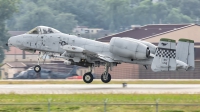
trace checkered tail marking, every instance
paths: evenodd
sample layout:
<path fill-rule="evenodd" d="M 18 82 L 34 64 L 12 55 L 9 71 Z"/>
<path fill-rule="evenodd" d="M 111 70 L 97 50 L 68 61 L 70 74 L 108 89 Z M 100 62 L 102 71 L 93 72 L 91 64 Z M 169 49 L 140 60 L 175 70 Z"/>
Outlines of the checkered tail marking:
<path fill-rule="evenodd" d="M 175 59 L 176 57 L 176 50 L 174 49 L 158 48 L 157 47 L 156 56 L 160 57 L 171 58 Z"/>

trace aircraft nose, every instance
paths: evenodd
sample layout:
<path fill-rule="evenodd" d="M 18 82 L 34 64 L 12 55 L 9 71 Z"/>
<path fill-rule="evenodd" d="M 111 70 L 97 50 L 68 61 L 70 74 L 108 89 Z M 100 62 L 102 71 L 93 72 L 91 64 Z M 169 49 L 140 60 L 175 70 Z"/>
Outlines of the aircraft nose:
<path fill-rule="evenodd" d="M 13 38 L 12 40 L 13 37 L 11 37 L 8 39 L 8 43 L 5 45 L 10 46 L 12 46 L 12 42 Z"/>
<path fill-rule="evenodd" d="M 10 46 L 15 46 L 16 42 L 16 36 L 13 36 L 9 38 L 8 41 L 7 45 Z"/>

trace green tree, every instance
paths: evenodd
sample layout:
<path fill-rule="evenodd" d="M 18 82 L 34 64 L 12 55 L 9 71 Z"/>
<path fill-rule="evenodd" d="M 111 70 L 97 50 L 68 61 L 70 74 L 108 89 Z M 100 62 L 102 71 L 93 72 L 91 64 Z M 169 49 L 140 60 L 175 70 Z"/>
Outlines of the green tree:
<path fill-rule="evenodd" d="M 120 29 L 124 29 L 133 24 L 140 25 L 150 24 L 154 23 L 157 24 L 161 22 L 164 23 L 177 23 L 191 22 L 192 20 L 200 17 L 200 8 L 199 10 L 200 4 L 200 0 L 166 0 L 163 2 L 159 2 L 153 3 L 152 0 L 36 0 L 32 1 L 28 0 L 21 0 L 20 9 L 19 13 L 15 14 L 13 18 L 8 21 L 7 25 L 9 29 L 14 30 L 28 30 L 38 25 L 45 25 L 49 26 L 54 27 L 63 32 L 69 33 L 77 25 L 81 25 L 91 27 L 96 27 L 100 28 L 109 29 L 112 31 L 120 31 Z"/>
<path fill-rule="evenodd" d="M 166 23 L 180 24 L 183 23 L 191 23 L 192 21 L 193 20 L 189 17 L 185 15 L 181 14 L 179 9 L 173 8 L 168 15 L 165 20 Z"/>
<path fill-rule="evenodd" d="M 163 22 L 164 22 L 170 10 L 166 3 L 162 2 L 158 3 L 154 3 L 152 7 L 152 11 L 153 9 L 152 14 L 153 16 L 154 14 L 153 23 L 155 23 L 160 24 L 158 23 Z"/>
<path fill-rule="evenodd" d="M 170 8 L 179 8 L 181 3 L 183 0 L 165 0 L 165 1 Z"/>
<path fill-rule="evenodd" d="M 151 1 L 152 0 L 144 0 L 146 1 L 142 1 L 138 6 L 134 7 L 134 11 L 133 16 L 134 24 L 144 25 L 147 24 L 152 23 L 154 20 L 156 18 L 154 13 L 153 12 L 153 5 Z"/>
<path fill-rule="evenodd" d="M 42 26 L 47 26 L 56 28 L 61 31 L 65 33 L 67 33 L 71 32 L 73 28 L 77 25 L 77 22 L 74 15 L 70 13 L 62 13 L 57 10 L 51 9 L 54 7 L 49 7 L 52 5 L 48 5 L 53 1 L 42 0 L 32 1 L 27 0 L 23 0 L 20 6 L 22 9 L 19 13 L 14 16 L 15 19 L 9 21 L 9 23 L 15 23 L 14 28 L 12 27 L 13 25 L 8 24 L 8 27 L 12 30 L 24 30 L 26 31 L 31 29 L 37 26 L 44 25 Z"/>
<path fill-rule="evenodd" d="M 16 28 L 19 30 L 26 30 L 26 31 L 31 29 L 37 26 L 41 25 L 46 26 L 50 26 L 50 27 L 54 25 L 52 24 L 56 21 L 54 21 L 55 17 L 54 15 L 48 7 L 42 7 L 40 8 L 36 8 L 27 13 L 26 13 L 18 18 L 16 21 Z"/>
<path fill-rule="evenodd" d="M 55 20 L 56 21 L 54 26 L 55 26 L 56 29 L 60 29 L 61 32 L 70 33 L 71 33 L 72 30 L 75 26 L 76 28 L 77 22 L 75 19 L 75 15 L 74 15 L 70 13 L 62 13 L 58 15 L 57 16 Z"/>
<path fill-rule="evenodd" d="M 130 2 L 129 2 L 126 0 L 105 0 L 105 3 L 104 3 L 107 7 L 106 13 L 104 14 L 108 16 L 104 16 L 107 17 L 107 21 L 109 26 L 109 28 L 112 32 L 114 27 L 115 31 L 116 29 L 120 29 L 122 27 L 126 27 L 127 25 L 129 26 L 132 21 L 131 22 L 131 17 L 132 11 L 130 6 Z"/>
<path fill-rule="evenodd" d="M 180 9 L 183 14 L 191 17 L 195 19 L 197 18 L 195 17 L 200 17 L 200 7 L 199 9 L 200 5 L 200 0 L 183 0 L 180 5 Z"/>
<path fill-rule="evenodd" d="M 60 0 L 58 1 L 50 1 L 47 3 L 49 7 L 50 7 L 55 11 L 58 13 L 70 13 L 77 16 L 75 16 L 75 20 L 79 21 L 78 22 L 78 25 L 88 26 L 91 27 L 95 27 L 106 28 L 105 19 L 104 15 L 103 15 L 105 12 L 105 6 L 102 4 L 105 3 L 101 0 L 67 0 Z"/>
<path fill-rule="evenodd" d="M 200 18 L 200 8 L 199 10 L 200 4 L 200 0 L 166 0 L 166 2 L 171 9 L 174 8 L 178 9 L 180 10 L 180 14 L 181 13 L 188 16 L 194 20 L 197 18 Z"/>
<path fill-rule="evenodd" d="M 13 13 L 17 11 L 17 5 L 19 1 L 17 0 L 0 0 L 0 46 L 1 44 L 0 49 L 0 61 L 1 63 L 4 59 L 4 49 L 7 49 L 8 51 L 8 47 L 4 44 L 6 44 L 9 37 L 8 32 L 7 34 L 7 30 L 5 26 L 5 21 L 11 17 Z"/>
<path fill-rule="evenodd" d="M 170 23 L 178 24 L 183 23 L 188 23 L 192 22 L 192 19 L 188 16 L 183 14 L 179 9 L 180 8 L 170 8 L 172 7 L 176 7 L 174 6 L 166 4 L 168 3 L 170 4 L 175 3 L 175 1 L 167 2 L 162 2 L 152 3 L 151 0 L 145 0 L 141 2 L 140 3 L 137 7 L 134 7 L 134 14 L 133 19 L 135 24 L 139 23 L 141 25 L 150 24 L 154 23 L 155 24 L 159 24 L 161 22 L 165 24 Z"/>

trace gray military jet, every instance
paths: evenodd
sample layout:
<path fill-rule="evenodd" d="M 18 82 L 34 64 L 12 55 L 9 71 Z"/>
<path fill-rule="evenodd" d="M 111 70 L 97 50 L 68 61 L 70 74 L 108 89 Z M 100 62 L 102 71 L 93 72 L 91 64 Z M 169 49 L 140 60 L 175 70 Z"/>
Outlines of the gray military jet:
<path fill-rule="evenodd" d="M 90 72 L 84 74 L 83 79 L 85 83 L 92 83 L 93 79 L 92 71 L 94 67 L 105 66 L 105 70 L 102 74 L 101 78 L 102 82 L 106 83 L 110 82 L 111 78 L 109 71 L 115 66 L 122 63 L 127 63 L 144 65 L 147 69 L 147 65 L 151 65 L 151 69 L 156 72 L 161 71 L 175 71 L 181 69 L 188 71 L 190 70 L 194 70 L 195 66 L 194 59 L 194 41 L 187 39 L 179 39 L 177 46 L 175 40 L 164 38 L 160 39 L 158 46 L 156 46 L 148 42 L 131 38 L 125 37 L 124 38 L 118 37 L 113 37 L 110 41 L 110 43 L 105 43 L 97 41 L 79 37 L 74 35 L 65 34 L 53 28 L 45 26 L 39 26 L 26 33 L 21 35 L 11 37 L 8 41 L 8 45 L 17 47 L 20 49 L 30 52 L 35 53 L 36 51 L 40 51 L 40 55 L 38 57 L 38 64 L 34 68 L 34 72 L 41 72 L 40 62 L 40 58 L 46 54 L 52 57 L 59 57 L 65 59 L 64 63 L 68 65 L 76 65 L 85 67 L 89 67 Z"/>

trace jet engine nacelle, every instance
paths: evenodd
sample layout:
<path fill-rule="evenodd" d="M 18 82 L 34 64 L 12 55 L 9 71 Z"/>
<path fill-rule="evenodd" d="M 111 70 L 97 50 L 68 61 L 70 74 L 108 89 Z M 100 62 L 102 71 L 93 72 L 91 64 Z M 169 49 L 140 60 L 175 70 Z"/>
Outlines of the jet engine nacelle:
<path fill-rule="evenodd" d="M 138 41 L 138 42 L 143 44 L 149 47 L 150 52 L 153 54 L 155 54 L 155 53 L 157 46 L 156 46 L 153 44 L 149 42 L 145 41 L 143 41 L 131 38 L 127 37 L 126 38 L 122 38 L 124 39 L 134 41 Z"/>
<path fill-rule="evenodd" d="M 150 55 L 150 51 L 148 47 L 144 44 L 138 41 L 130 40 L 125 39 L 117 37 L 113 37 L 110 42 L 110 46 L 109 50 L 114 54 L 118 55 L 122 57 L 133 59 L 147 59 Z"/>

